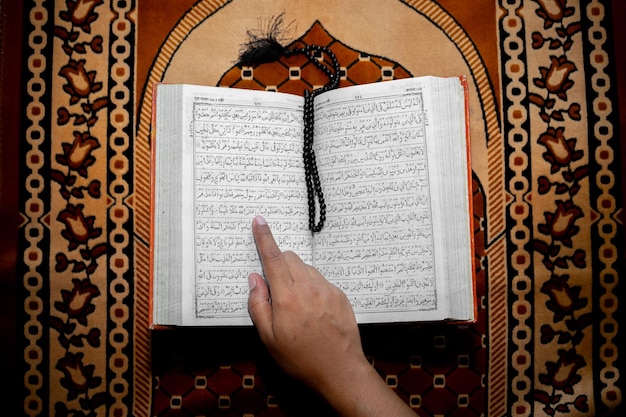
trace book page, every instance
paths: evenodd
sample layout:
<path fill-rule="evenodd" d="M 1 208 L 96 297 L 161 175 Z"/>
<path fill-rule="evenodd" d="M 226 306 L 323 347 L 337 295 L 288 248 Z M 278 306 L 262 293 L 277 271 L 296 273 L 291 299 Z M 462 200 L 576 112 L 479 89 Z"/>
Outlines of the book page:
<path fill-rule="evenodd" d="M 307 200 L 302 158 L 302 97 L 283 94 L 215 88 L 201 94 L 196 90 L 186 101 L 186 124 L 189 128 L 185 149 L 189 162 L 184 168 L 183 196 L 187 196 L 190 209 L 183 225 L 184 235 L 192 237 L 183 244 L 183 256 L 188 256 L 190 262 L 184 262 L 183 275 L 192 277 L 183 288 L 183 306 L 192 306 L 183 310 L 183 323 L 220 325 L 251 324 L 247 310 L 248 288 L 247 277 L 249 273 L 262 271 L 251 230 L 253 216 L 260 214 L 269 219 L 278 245 L 284 250 L 293 250 L 307 262 L 311 262 L 311 244 L 308 222 Z"/>
<path fill-rule="evenodd" d="M 473 295 L 472 284 L 468 165 L 463 93 L 457 81 L 425 77 L 337 89 L 316 97 L 315 150 L 327 208 L 325 227 L 311 239 L 302 156 L 302 97 L 292 95 L 222 88 L 179 85 L 159 85 L 155 154 L 153 252 L 154 325 L 251 325 L 247 310 L 248 287 L 247 276 L 252 271 L 263 272 L 251 231 L 251 220 L 257 213 L 267 217 L 280 249 L 294 251 L 347 294 L 360 323 L 472 318 Z"/>
<path fill-rule="evenodd" d="M 427 156 L 426 127 L 429 121 L 425 98 L 429 89 L 414 78 L 405 82 L 381 83 L 335 90 L 320 96 L 316 104 L 316 150 L 322 186 L 327 206 L 327 220 L 323 231 L 314 238 L 314 264 L 322 274 L 346 293 L 360 322 L 376 322 L 444 319 L 447 313 L 446 283 L 435 260 L 435 253 L 441 248 L 434 233 L 435 225 Z"/>

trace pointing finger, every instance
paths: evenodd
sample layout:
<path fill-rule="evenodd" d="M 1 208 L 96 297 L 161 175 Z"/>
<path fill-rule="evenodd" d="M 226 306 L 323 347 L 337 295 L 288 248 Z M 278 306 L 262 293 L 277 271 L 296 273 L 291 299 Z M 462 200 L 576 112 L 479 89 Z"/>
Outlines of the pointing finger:
<path fill-rule="evenodd" d="M 283 254 L 276 243 L 271 231 L 265 219 L 261 216 L 256 216 L 253 221 L 252 226 L 253 234 L 266 278 L 272 291 L 276 291 L 274 287 L 287 283 L 291 283 L 291 276 Z"/>

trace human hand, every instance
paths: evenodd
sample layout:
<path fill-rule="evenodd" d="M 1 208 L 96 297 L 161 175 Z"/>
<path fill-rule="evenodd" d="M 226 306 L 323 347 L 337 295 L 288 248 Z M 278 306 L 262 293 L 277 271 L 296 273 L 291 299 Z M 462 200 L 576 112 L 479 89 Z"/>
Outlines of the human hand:
<path fill-rule="evenodd" d="M 267 284 L 257 272 L 249 275 L 251 289 L 248 306 L 249 312 L 262 340 L 272 355 L 287 373 L 303 381 L 316 389 L 323 389 L 331 379 L 364 365 L 369 366 L 362 350 L 359 332 L 352 308 L 345 294 L 338 288 L 330 283 L 314 268 L 306 264 L 293 252 L 281 252 L 263 218 L 257 216 L 253 223 L 253 233 L 271 293 L 271 302 Z"/>
<path fill-rule="evenodd" d="M 314 268 L 306 264 L 293 252 L 283 252 L 279 249 L 265 220 L 259 216 L 253 220 L 252 230 L 267 280 L 257 273 L 249 274 L 250 292 L 247 308 L 262 340 L 274 358 L 287 373 L 304 382 L 319 393 L 343 416 L 414 416 L 412 410 L 390 390 L 367 360 L 363 352 L 358 328 L 352 308 L 345 294 L 338 288 L 330 283 Z"/>

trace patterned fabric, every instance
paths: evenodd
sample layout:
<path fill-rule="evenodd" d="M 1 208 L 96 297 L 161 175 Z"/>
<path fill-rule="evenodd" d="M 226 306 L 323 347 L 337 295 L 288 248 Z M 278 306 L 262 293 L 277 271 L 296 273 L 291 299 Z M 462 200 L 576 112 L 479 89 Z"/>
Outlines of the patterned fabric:
<path fill-rule="evenodd" d="M 174 2 L 111 0 L 23 1 L 23 66 L 19 86 L 23 98 L 20 149 L 18 296 L 19 411 L 24 415 L 93 416 L 261 416 L 332 415 L 332 411 L 307 388 L 283 375 L 250 328 L 148 330 L 150 230 L 150 154 L 152 85 L 156 82 L 183 82 L 295 92 L 327 82 L 312 66 L 297 58 L 250 68 L 232 66 L 247 29 L 264 25 L 264 19 L 285 11 L 294 44 L 327 44 L 343 66 L 341 86 L 428 74 L 467 75 L 471 85 L 473 193 L 479 315 L 476 324 L 421 324 L 361 326 L 365 352 L 383 379 L 421 416 L 591 416 L 618 413 L 624 388 L 624 329 L 618 325 L 625 309 L 617 294 L 624 293 L 624 238 L 616 75 L 609 0 L 447 1 L 406 0 L 305 2 L 259 1 L 254 9 L 244 0 L 182 0 Z"/>

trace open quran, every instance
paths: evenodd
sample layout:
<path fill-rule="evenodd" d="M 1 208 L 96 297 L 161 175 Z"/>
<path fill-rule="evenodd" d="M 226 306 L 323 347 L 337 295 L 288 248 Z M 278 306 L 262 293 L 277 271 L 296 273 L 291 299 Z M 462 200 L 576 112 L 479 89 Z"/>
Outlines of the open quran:
<path fill-rule="evenodd" d="M 475 313 L 471 201 L 467 86 L 464 77 L 442 78 L 428 76 L 341 88 L 318 95 L 314 103 L 314 153 L 326 207 L 326 219 L 322 230 L 313 234 L 309 229 L 309 212 L 303 160 L 303 97 L 284 93 L 177 84 L 158 84 L 155 88 L 152 137 L 151 326 L 201 326 L 252 325 L 247 311 L 248 273 L 263 271 L 250 228 L 254 215 L 265 216 L 281 249 L 294 251 L 347 294 L 359 323 L 454 320 L 472 321 Z"/>

